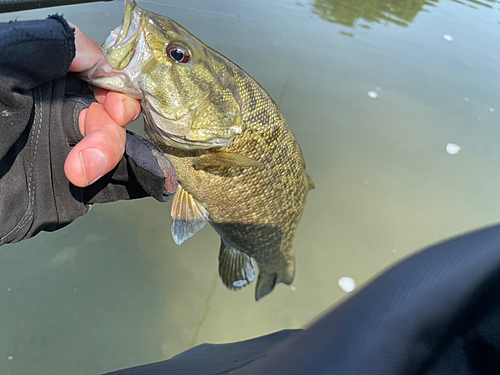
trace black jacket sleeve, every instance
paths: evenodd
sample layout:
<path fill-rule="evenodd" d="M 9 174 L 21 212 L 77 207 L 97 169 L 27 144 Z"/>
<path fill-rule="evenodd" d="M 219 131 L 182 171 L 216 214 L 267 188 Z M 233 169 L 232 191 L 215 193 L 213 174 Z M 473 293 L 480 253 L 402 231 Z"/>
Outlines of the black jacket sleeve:
<path fill-rule="evenodd" d="M 69 182 L 64 173 L 65 160 L 72 147 L 82 139 L 78 126 L 78 118 L 81 111 L 96 100 L 87 84 L 68 71 L 75 54 L 74 31 L 61 16 L 52 16 L 45 20 L 14 22 L 0 25 L 0 165 L 0 244 L 15 242 L 31 237 L 42 230 L 51 231 L 61 228 L 88 212 L 91 203 L 100 203 L 151 196 L 162 202 L 169 200 L 177 188 L 177 181 L 175 171 L 170 163 L 153 145 L 131 133 L 127 134 L 126 153 L 115 169 L 87 188 L 78 188 Z"/>
<path fill-rule="evenodd" d="M 0 130 L 2 135 L 0 139 L 0 159 L 3 159 L 10 148 L 17 141 L 29 122 L 33 106 L 33 98 L 32 89 L 42 84 L 64 76 L 67 72 L 75 55 L 74 32 L 62 18 L 56 15 L 46 20 L 0 23 L 0 115 L 3 119 L 0 123 Z"/>

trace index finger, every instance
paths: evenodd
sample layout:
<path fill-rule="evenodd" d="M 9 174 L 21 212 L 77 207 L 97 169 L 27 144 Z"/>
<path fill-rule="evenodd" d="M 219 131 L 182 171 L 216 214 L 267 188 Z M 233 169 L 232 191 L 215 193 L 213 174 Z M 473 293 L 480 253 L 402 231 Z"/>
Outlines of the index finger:
<path fill-rule="evenodd" d="M 94 41 L 81 31 L 79 27 L 69 22 L 68 23 L 71 27 L 75 29 L 75 47 L 76 53 L 69 70 L 75 72 L 81 72 L 92 67 L 96 63 L 97 63 L 102 56 L 103 53 L 101 47 Z"/>

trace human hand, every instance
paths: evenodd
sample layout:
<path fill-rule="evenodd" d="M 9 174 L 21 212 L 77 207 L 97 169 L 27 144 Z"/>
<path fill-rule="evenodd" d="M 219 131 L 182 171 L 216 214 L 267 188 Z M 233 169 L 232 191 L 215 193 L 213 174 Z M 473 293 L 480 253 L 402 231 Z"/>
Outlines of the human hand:
<path fill-rule="evenodd" d="M 125 126 L 137 119 L 140 114 L 141 109 L 139 100 L 130 98 L 123 94 L 94 87 L 94 94 L 98 103 L 94 103 L 87 109 L 82 110 L 79 116 L 79 129 L 84 138 L 72 150 L 67 157 L 64 168 L 66 175 L 70 182 L 79 187 L 85 187 L 91 184 L 110 171 L 116 166 L 122 157 L 125 150 L 126 135 Z M 75 28 L 75 38 L 76 54 L 69 71 L 76 72 L 81 72 L 93 66 L 102 57 L 102 50 L 98 44 L 83 33 L 76 25 L 69 23 L 71 27 Z"/>
<path fill-rule="evenodd" d="M 93 94 L 86 83 L 78 78 L 78 73 L 94 65 L 103 56 L 100 47 L 73 25 L 69 25 L 61 16 L 53 15 L 44 20 L 18 21 L 0 24 L 0 114 L 0 128 L 5 129 L 0 138 L 0 170 L 4 172 L 0 179 L 0 222 L 0 245 L 17 242 L 34 236 L 41 231 L 52 231 L 62 228 L 89 211 L 91 204 L 152 197 L 161 202 L 166 202 L 174 197 L 178 184 L 175 169 L 166 156 L 150 142 L 124 129 L 125 125 L 137 118 L 140 112 L 140 103 L 119 93 L 96 89 Z"/>

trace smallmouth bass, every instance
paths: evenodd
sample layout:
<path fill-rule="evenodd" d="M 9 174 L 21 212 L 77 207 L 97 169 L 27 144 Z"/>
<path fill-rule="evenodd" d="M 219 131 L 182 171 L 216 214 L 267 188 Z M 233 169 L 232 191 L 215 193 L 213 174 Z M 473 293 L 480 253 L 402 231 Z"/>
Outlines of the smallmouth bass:
<path fill-rule="evenodd" d="M 126 0 L 124 19 L 121 26 L 112 31 L 103 45 L 103 57 L 95 66 L 82 74 L 82 78 L 93 85 L 121 92 L 141 100 L 145 123 L 145 133 L 169 158 L 177 171 L 179 188 L 172 202 L 172 233 L 174 241 L 180 245 L 209 222 L 220 236 L 219 273 L 224 284 L 231 290 L 239 290 L 253 281 L 255 274 L 252 258 L 256 261 L 259 271 L 254 299 L 260 299 L 271 292 L 277 283 L 292 284 L 295 272 L 295 259 L 292 249 L 295 232 L 305 206 L 307 194 L 314 186 L 305 169 L 305 163 L 297 141 L 277 106 L 264 89 L 239 67 L 206 45 L 173 20 L 142 9 L 132 0 Z"/>

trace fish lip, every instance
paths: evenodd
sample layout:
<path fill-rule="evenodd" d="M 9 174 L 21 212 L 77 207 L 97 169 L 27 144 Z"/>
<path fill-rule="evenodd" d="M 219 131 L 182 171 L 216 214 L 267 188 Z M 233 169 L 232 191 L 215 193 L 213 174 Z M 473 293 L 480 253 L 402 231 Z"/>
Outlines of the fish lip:
<path fill-rule="evenodd" d="M 124 84 L 117 86 L 110 86 L 106 84 L 99 84 L 96 80 L 106 77 L 113 72 L 118 73 L 127 67 L 134 56 L 136 52 L 136 47 L 142 28 L 142 14 L 141 9 L 134 0 L 126 0 L 125 3 L 124 17 L 121 25 L 112 31 L 102 46 L 103 53 L 101 57 L 92 67 L 79 74 L 82 79 L 94 85 L 108 89 L 122 92 L 135 98 L 141 99 L 145 96 L 138 89 L 125 91 L 122 89 Z M 120 50 L 122 48 L 130 50 L 125 54 L 120 56 Z"/>

